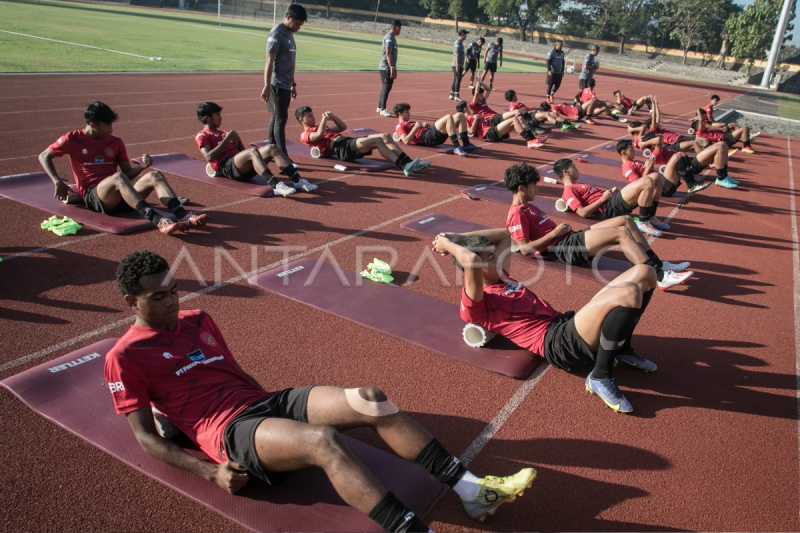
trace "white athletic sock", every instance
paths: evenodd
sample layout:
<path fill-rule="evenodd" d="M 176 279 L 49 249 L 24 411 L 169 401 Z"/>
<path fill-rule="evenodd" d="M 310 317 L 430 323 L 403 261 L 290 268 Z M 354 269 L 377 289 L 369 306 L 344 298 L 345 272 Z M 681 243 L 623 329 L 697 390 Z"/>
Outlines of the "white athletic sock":
<path fill-rule="evenodd" d="M 479 478 L 477 477 L 469 471 L 467 471 L 454 486 L 453 490 L 463 498 L 470 499 L 476 498 L 480 492 L 481 486 L 478 484 Z"/>

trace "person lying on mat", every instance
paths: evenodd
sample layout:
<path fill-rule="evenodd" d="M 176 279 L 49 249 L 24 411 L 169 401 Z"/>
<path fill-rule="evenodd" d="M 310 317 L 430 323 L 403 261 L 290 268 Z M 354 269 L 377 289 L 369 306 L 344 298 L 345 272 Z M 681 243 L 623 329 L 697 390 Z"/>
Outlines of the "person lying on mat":
<path fill-rule="evenodd" d="M 436 147 L 444 143 L 449 139 L 455 148 L 454 153 L 462 157 L 466 156 L 468 151 L 476 151 L 482 149 L 470 142 L 468 134 L 468 127 L 463 113 L 456 113 L 442 117 L 432 125 L 424 122 L 411 121 L 411 106 L 407 103 L 398 103 L 393 107 L 393 112 L 398 118 L 398 122 L 395 128 L 396 133 L 404 144 L 418 145 L 430 147 Z"/>
<path fill-rule="evenodd" d="M 742 152 L 748 154 L 754 154 L 755 152 L 751 146 L 750 127 L 734 125 L 733 129 L 726 125 L 718 131 L 712 131 L 706 127 L 704 117 L 704 113 L 702 109 L 698 109 L 695 120 L 692 121 L 691 126 L 695 131 L 697 136 L 705 138 L 712 142 L 724 142 L 729 148 L 733 148 L 738 141 L 742 140 Z"/>
<path fill-rule="evenodd" d="M 509 138 L 512 131 L 516 131 L 526 142 L 527 149 L 537 149 L 541 147 L 547 138 L 547 136 L 543 136 L 537 139 L 526 123 L 520 116 L 516 116 L 503 120 L 494 126 L 482 116 L 472 112 L 467 105 L 467 102 L 461 101 L 456 106 L 456 111 L 466 114 L 465 119 L 468 125 L 468 133 L 479 138 L 492 142 L 501 142 Z"/>
<path fill-rule="evenodd" d="M 178 231 L 186 232 L 193 227 L 205 225 L 209 215 L 187 212 L 160 171 L 145 171 L 153 162 L 148 154 L 142 155 L 142 164 L 131 165 L 124 143 L 121 139 L 112 135 L 114 123 L 118 117 L 109 106 L 101 102 L 93 102 L 84 108 L 86 127 L 66 133 L 53 143 L 39 155 L 39 162 L 55 185 L 54 197 L 65 201 L 72 190 L 58 174 L 52 159 L 68 155 L 78 191 L 88 209 L 111 216 L 125 210 L 134 209 L 143 217 L 148 219 L 164 234 L 171 235 Z M 162 216 L 144 200 L 154 191 L 159 199 L 176 216 L 177 222 Z"/>
<path fill-rule="evenodd" d="M 568 131 L 574 129 L 579 129 L 580 125 L 572 124 L 567 117 L 560 117 L 557 113 L 550 111 L 541 111 L 534 108 L 530 108 L 524 104 L 518 101 L 518 96 L 514 90 L 509 89 L 504 94 L 505 100 L 509 102 L 508 111 L 523 111 L 522 117 L 526 120 L 529 127 L 533 130 L 535 134 L 543 134 L 547 132 L 538 125 L 545 122 L 555 125 L 562 131 Z"/>
<path fill-rule="evenodd" d="M 615 187 L 607 189 L 587 184 L 578 184 L 580 173 L 571 159 L 563 158 L 554 163 L 553 171 L 562 181 L 564 188 L 561 197 L 567 208 L 584 218 L 594 217 L 599 213 L 601 219 L 606 219 L 629 215 L 638 207 L 639 211 L 637 228 L 644 234 L 658 237 L 662 236 L 661 228 L 666 230 L 670 228 L 654 217 L 662 191 L 661 178 L 648 177 L 628 184 L 619 190 Z"/>
<path fill-rule="evenodd" d="M 533 203 L 537 193 L 540 177 L 537 169 L 522 162 L 506 169 L 504 176 L 504 186 L 514 194 L 506 222 L 506 227 L 520 253 L 527 256 L 539 254 L 550 260 L 568 265 L 583 266 L 590 264 L 592 258 L 614 246 L 619 245 L 627 259 L 635 265 L 645 264 L 655 268 L 658 288 L 663 290 L 682 283 L 692 276 L 694 272 L 685 270 L 690 266 L 689 262 L 673 263 L 661 260 L 650 247 L 646 239 L 638 229 L 630 216 L 619 216 L 599 222 L 579 231 L 573 231 L 570 225 L 565 223 L 557 225 Z"/>
<path fill-rule="evenodd" d="M 293 194 L 297 191 L 310 192 L 318 188 L 301 177 L 289 159 L 276 144 L 269 144 L 260 148 L 246 148 L 235 130 L 227 131 L 220 129 L 222 121 L 221 112 L 223 108 L 213 102 L 202 102 L 197 109 L 197 117 L 205 127 L 195 135 L 195 143 L 208 163 L 217 174 L 236 181 L 251 181 L 256 175 L 260 176 L 272 187 L 275 194 L 285 197 Z M 283 174 L 289 176 L 293 185 L 289 186 L 277 179 L 269 170 L 266 163 L 273 159 Z"/>
<path fill-rule="evenodd" d="M 652 116 L 643 123 L 638 121 L 632 122 L 627 129 L 628 133 L 633 137 L 633 147 L 643 149 L 648 148 L 652 150 L 658 141 L 653 141 L 657 136 L 661 136 L 664 147 L 673 152 L 687 152 L 691 150 L 698 153 L 711 144 L 707 139 L 693 135 L 682 135 L 662 127 L 660 120 L 660 111 L 657 96 L 651 96 Z M 662 162 L 657 161 L 657 164 L 666 164 L 666 160 Z"/>
<path fill-rule="evenodd" d="M 557 104 L 552 104 L 544 100 L 539 107 L 543 112 L 551 113 L 555 115 L 555 119 L 562 122 L 569 120 L 582 120 L 588 124 L 597 124 L 586 115 L 583 107 L 579 105 Z"/>
<path fill-rule="evenodd" d="M 614 91 L 615 101 L 615 107 L 620 113 L 628 115 L 633 115 L 642 107 L 646 105 L 648 109 L 652 109 L 651 102 L 652 95 L 646 95 L 634 101 L 634 100 L 624 95 L 620 90 Z"/>
<path fill-rule="evenodd" d="M 231 493 L 239 491 L 252 476 L 274 486 L 283 483 L 289 472 L 312 466 L 321 467 L 342 499 L 390 532 L 428 532 L 428 528 L 359 461 L 338 432 L 360 427 L 372 428 L 401 457 L 425 469 L 460 496 L 467 514 L 482 521 L 504 503 L 512 501 L 531 485 L 537 472 L 529 467 L 511 476 L 478 478 L 413 419 L 398 409 L 381 390 L 369 387 L 345 389 L 333 386 L 309 386 L 268 392 L 238 365 L 213 319 L 201 310 L 180 311 L 178 291 L 166 260 L 147 250 L 129 254 L 120 262 L 115 280 L 127 303 L 135 312 L 135 322 L 105 356 L 104 373 L 117 414 L 125 414 L 140 447 L 154 458 L 201 477 Z M 153 406 L 195 443 L 212 461 L 200 460 L 159 434 L 154 417 Z"/>
<path fill-rule="evenodd" d="M 599 396 L 608 407 L 617 412 L 630 413 L 634 409 L 620 390 L 613 375 L 615 361 L 648 373 L 658 369 L 655 364 L 639 356 L 633 349 L 631 342 L 634 329 L 649 304 L 657 283 L 655 270 L 649 265 L 635 265 L 605 286 L 580 310 L 560 313 L 542 298 L 511 277 L 510 249 L 512 240 L 507 230 L 502 228 L 477 231 L 463 234 L 445 233 L 438 235 L 433 242 L 433 250 L 444 255 L 451 255 L 456 266 L 464 272 L 464 286 L 461 290 L 460 316 L 465 322 L 479 325 L 512 341 L 518 346 L 544 358 L 555 367 L 571 372 L 586 368 L 592 368 L 585 380 L 586 391 Z"/>
<path fill-rule="evenodd" d="M 318 125 L 314 114 L 311 108 L 307 106 L 300 106 L 295 113 L 295 117 L 302 125 L 304 129 L 300 137 L 302 143 L 309 147 L 319 149 L 321 154 L 328 156 L 335 155 L 340 161 L 351 162 L 369 155 L 377 149 L 383 158 L 397 166 L 407 176 L 414 172 L 420 171 L 430 165 L 430 161 L 422 161 L 418 158 L 412 159 L 394 142 L 389 134 L 375 134 L 364 137 L 355 138 L 343 134 L 347 128 L 346 123 L 328 110 L 322 114 L 322 122 Z M 328 122 L 333 122 L 333 126 L 329 126 Z"/>

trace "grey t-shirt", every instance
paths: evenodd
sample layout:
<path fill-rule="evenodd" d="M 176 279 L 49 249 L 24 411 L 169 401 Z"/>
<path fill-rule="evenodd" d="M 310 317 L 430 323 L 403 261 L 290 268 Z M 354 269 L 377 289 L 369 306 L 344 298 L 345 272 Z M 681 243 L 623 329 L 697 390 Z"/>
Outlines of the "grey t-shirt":
<path fill-rule="evenodd" d="M 557 50 L 554 48 L 548 52 L 546 59 L 547 64 L 549 68 L 553 74 L 562 74 L 564 70 L 564 65 L 565 55 L 563 50 Z"/>
<path fill-rule="evenodd" d="M 598 65 L 595 56 L 590 53 L 584 58 L 583 66 L 582 70 L 580 74 L 579 79 L 583 79 L 585 80 L 592 79 L 594 74 L 594 70 L 587 70 L 587 67 L 590 67 Z"/>
<path fill-rule="evenodd" d="M 292 32 L 282 23 L 273 27 L 269 33 L 266 48 L 267 53 L 277 55 L 274 63 L 271 84 L 279 88 L 287 89 L 291 89 L 294 78 L 296 55 L 296 46 Z"/>
<path fill-rule="evenodd" d="M 465 51 L 463 41 L 459 39 L 460 40 L 456 40 L 453 46 L 453 56 L 452 67 L 463 68 L 464 64 L 465 56 Z"/>
<path fill-rule="evenodd" d="M 474 61 L 478 59 L 482 50 L 482 46 L 477 41 L 473 41 L 467 49 L 466 53 L 468 60 Z"/>
<path fill-rule="evenodd" d="M 493 42 L 488 45 L 487 50 L 487 55 L 485 61 L 487 63 L 496 63 L 498 59 L 499 53 L 503 51 L 503 44 L 499 45 Z"/>
<path fill-rule="evenodd" d="M 395 36 L 390 32 L 383 38 L 381 60 L 379 66 L 379 70 L 389 70 L 390 67 L 386 58 L 386 53 L 387 49 L 390 50 L 389 54 L 391 55 L 392 61 L 392 66 L 397 67 L 397 42 Z"/>

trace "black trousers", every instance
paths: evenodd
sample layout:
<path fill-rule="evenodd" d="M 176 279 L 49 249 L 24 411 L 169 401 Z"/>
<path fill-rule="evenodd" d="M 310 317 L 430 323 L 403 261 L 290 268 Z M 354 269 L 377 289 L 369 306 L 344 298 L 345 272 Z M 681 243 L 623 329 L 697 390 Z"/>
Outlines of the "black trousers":
<path fill-rule="evenodd" d="M 553 95 L 560 87 L 563 77 L 563 73 L 553 73 L 552 75 L 548 76 L 546 80 L 547 86 L 547 95 Z"/>
<path fill-rule="evenodd" d="M 291 101 L 291 90 L 277 87 L 274 85 L 271 86 L 271 95 L 267 105 L 268 109 L 271 113 L 271 117 L 268 128 L 268 136 L 271 142 L 275 144 L 286 154 L 286 146 L 285 129 L 288 118 L 288 111 Z"/>
<path fill-rule="evenodd" d="M 457 94 L 459 93 L 464 70 L 462 67 L 458 67 L 452 66 L 454 76 L 453 81 L 451 87 L 451 92 Z"/>
<path fill-rule="evenodd" d="M 387 101 L 388 97 L 393 85 L 394 80 L 391 77 L 391 70 L 379 70 L 382 84 L 379 101 L 378 107 L 381 109 L 386 109 Z"/>

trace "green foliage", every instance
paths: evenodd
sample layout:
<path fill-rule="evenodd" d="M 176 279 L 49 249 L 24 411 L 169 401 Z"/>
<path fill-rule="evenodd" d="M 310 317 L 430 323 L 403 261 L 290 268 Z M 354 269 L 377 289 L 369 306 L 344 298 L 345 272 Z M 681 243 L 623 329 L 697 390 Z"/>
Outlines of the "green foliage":
<path fill-rule="evenodd" d="M 513 25 L 520 29 L 520 40 L 524 42 L 527 30 L 533 30 L 540 22 L 545 21 L 549 22 L 557 19 L 559 9 L 561 5 L 561 0 L 479 0 L 478 4 L 485 12 L 491 21 Z"/>
<path fill-rule="evenodd" d="M 688 50 L 694 42 L 702 39 L 703 34 L 708 34 L 711 21 L 718 20 L 722 17 L 724 0 L 662 0 L 665 8 L 662 20 L 671 28 L 670 36 L 680 42 L 681 47 L 684 51 L 683 62 L 685 63 Z"/>
<path fill-rule="evenodd" d="M 778 23 L 783 2 L 779 0 L 757 0 L 743 11 L 730 16 L 725 26 L 732 42 L 731 55 L 748 60 L 748 74 L 755 60 L 764 59 L 774 36 L 775 29 Z M 786 33 L 793 31 L 794 26 L 790 23 L 795 17 L 796 2 L 792 4 Z M 784 42 L 792 37 L 791 35 L 784 35 Z"/>

